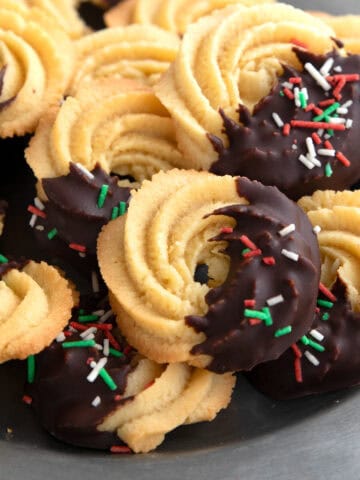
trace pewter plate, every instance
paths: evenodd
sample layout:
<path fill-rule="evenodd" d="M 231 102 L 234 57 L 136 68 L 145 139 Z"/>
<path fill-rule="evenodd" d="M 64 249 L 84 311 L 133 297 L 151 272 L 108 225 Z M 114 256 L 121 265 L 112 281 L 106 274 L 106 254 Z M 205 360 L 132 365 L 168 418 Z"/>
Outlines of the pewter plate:
<path fill-rule="evenodd" d="M 283 402 L 275 402 L 259 393 L 240 375 L 231 405 L 211 423 L 182 427 L 168 435 L 162 446 L 152 454 L 119 456 L 101 452 L 73 448 L 58 442 L 40 428 L 30 408 L 21 402 L 25 370 L 22 362 L 11 362 L 0 366 L 0 480 L 79 479 L 89 480 L 132 479 L 182 480 L 193 478 L 201 480 L 235 479 L 252 480 L 301 480 L 339 480 L 360 480 L 360 390 L 352 389 L 330 394 Z M 21 146 L 11 141 L 1 141 L 0 146 L 0 155 L 11 157 L 11 176 L 0 175 L 0 197 L 11 200 L 8 218 L 7 233 L 0 241 L 1 250 L 26 256 L 33 254 L 24 224 L 24 211 L 34 192 L 29 183 L 32 179 L 30 172 L 24 164 Z M 335 1 L 317 0 L 312 2 L 297 0 L 288 3 L 304 8 L 318 9 L 334 13 L 360 13 L 360 2 L 356 0 Z"/>

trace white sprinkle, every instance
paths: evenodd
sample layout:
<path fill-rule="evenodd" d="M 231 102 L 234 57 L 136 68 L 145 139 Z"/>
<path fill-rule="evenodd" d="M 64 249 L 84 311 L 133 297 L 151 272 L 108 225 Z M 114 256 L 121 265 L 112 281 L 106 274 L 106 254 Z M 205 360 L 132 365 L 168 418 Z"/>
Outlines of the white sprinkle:
<path fill-rule="evenodd" d="M 309 360 L 310 364 L 311 362 L 314 366 L 318 366 L 320 363 L 318 359 L 312 354 L 308 351 L 306 350 L 304 353 L 305 357 Z"/>
<path fill-rule="evenodd" d="M 308 89 L 305 87 L 304 86 L 301 90 L 301 91 L 303 94 L 307 102 L 309 99 Z"/>
<path fill-rule="evenodd" d="M 109 348 L 110 348 L 109 339 L 104 339 L 103 344 L 103 353 L 105 356 L 109 356 L 110 351 Z"/>
<path fill-rule="evenodd" d="M 106 310 L 101 309 L 99 310 L 94 311 L 90 314 L 100 317 L 103 315 L 104 315 L 105 311 Z"/>
<path fill-rule="evenodd" d="M 313 166 L 321 167 L 322 165 L 320 161 L 315 157 L 310 156 L 309 152 L 306 156 L 307 159 L 315 165 Z"/>
<path fill-rule="evenodd" d="M 351 119 L 347 119 L 345 126 L 347 129 L 348 129 L 352 128 L 353 124 L 353 120 Z"/>
<path fill-rule="evenodd" d="M 319 129 L 317 132 L 318 136 L 320 136 L 321 137 L 324 133 L 324 129 Z"/>
<path fill-rule="evenodd" d="M 317 330 L 315 329 L 314 329 L 309 332 L 312 337 L 321 342 L 325 338 L 324 335 Z"/>
<path fill-rule="evenodd" d="M 29 225 L 32 229 L 35 225 L 37 220 L 37 215 L 35 214 L 34 213 L 31 217 L 30 222 L 29 220 Z"/>
<path fill-rule="evenodd" d="M 342 72 L 343 70 L 341 66 L 336 66 L 335 68 L 334 66 L 334 71 L 337 72 Z"/>
<path fill-rule="evenodd" d="M 285 236 L 291 233 L 296 230 L 295 224 L 289 224 L 289 225 L 285 227 L 278 232 L 280 236 L 284 237 Z"/>
<path fill-rule="evenodd" d="M 91 383 L 93 383 L 95 381 L 99 374 L 101 369 L 104 368 L 108 360 L 107 358 L 103 357 L 97 363 L 94 361 L 91 362 L 90 365 L 92 369 L 92 370 L 88 376 L 87 375 L 87 380 Z"/>
<path fill-rule="evenodd" d="M 329 117 L 329 122 L 335 124 L 343 124 L 345 123 L 347 119 L 340 117 L 339 118 L 333 117 Z"/>
<path fill-rule="evenodd" d="M 91 327 L 81 333 L 80 336 L 81 338 L 89 340 L 91 338 L 86 338 L 97 331 L 97 328 L 95 327 Z M 91 339 L 94 338 L 94 335 L 93 335 Z"/>
<path fill-rule="evenodd" d="M 304 164 L 307 168 L 311 170 L 315 165 L 306 157 L 302 154 L 298 157 L 298 159 L 299 161 Z"/>
<path fill-rule="evenodd" d="M 66 337 L 64 333 L 65 332 L 61 332 L 56 338 L 56 342 L 60 343 L 64 341 L 65 341 Z"/>
<path fill-rule="evenodd" d="M 86 253 L 84 252 L 78 252 L 79 256 L 79 257 L 84 258 L 86 257 Z"/>
<path fill-rule="evenodd" d="M 109 310 L 100 317 L 98 321 L 100 323 L 104 323 L 113 315 L 113 311 L 111 309 Z"/>
<path fill-rule="evenodd" d="M 319 225 L 315 225 L 317 226 L 314 226 L 313 231 L 315 234 L 319 234 L 321 231 L 321 227 Z"/>
<path fill-rule="evenodd" d="M 348 100 L 348 101 L 344 103 L 341 107 L 342 108 L 350 108 L 353 104 L 353 100 Z"/>
<path fill-rule="evenodd" d="M 336 151 L 331 149 L 319 149 L 317 153 L 320 155 L 325 156 L 335 157 Z"/>
<path fill-rule="evenodd" d="M 292 147 L 293 150 L 297 150 L 298 148 L 299 147 L 295 144 L 293 144 Z"/>
<path fill-rule="evenodd" d="M 94 346 L 94 348 L 95 348 L 100 351 L 104 350 L 103 349 L 103 346 L 101 345 L 96 343 Z"/>
<path fill-rule="evenodd" d="M 297 262 L 299 258 L 299 254 L 296 253 L 285 249 L 282 249 L 281 254 L 293 261 Z"/>
<path fill-rule="evenodd" d="M 38 225 L 34 228 L 39 231 L 44 231 L 44 226 L 40 225 Z"/>
<path fill-rule="evenodd" d="M 100 289 L 99 286 L 99 282 L 98 277 L 95 271 L 92 271 L 91 275 L 92 287 L 94 293 L 98 293 Z"/>
<path fill-rule="evenodd" d="M 294 98 L 295 104 L 297 107 L 301 107 L 301 105 L 300 96 L 299 98 L 300 91 L 298 87 L 295 87 L 294 90 Z"/>
<path fill-rule="evenodd" d="M 330 139 L 331 137 L 331 135 L 329 134 L 325 134 L 324 137 L 326 140 Z"/>
<path fill-rule="evenodd" d="M 308 151 L 311 157 L 316 157 L 316 152 L 313 141 L 311 137 L 307 137 L 306 139 L 306 143 Z"/>
<path fill-rule="evenodd" d="M 294 88 L 294 84 L 293 84 L 289 82 L 283 82 L 282 85 L 284 88 L 287 88 L 291 90 Z"/>
<path fill-rule="evenodd" d="M 314 65 L 309 62 L 308 62 L 306 63 L 305 63 L 304 67 L 308 72 L 314 79 L 318 84 L 320 86 L 326 91 L 328 91 L 332 88 L 328 81 L 321 74 L 314 66 Z"/>
<path fill-rule="evenodd" d="M 74 328 L 75 327 L 70 326 L 69 328 L 69 332 L 70 331 L 74 333 L 78 331 Z"/>
<path fill-rule="evenodd" d="M 345 115 L 348 114 L 349 110 L 348 112 L 348 108 L 342 107 L 340 107 L 335 111 L 339 114 Z"/>
<path fill-rule="evenodd" d="M 274 306 L 280 303 L 284 302 L 284 298 L 280 293 L 279 295 L 272 297 L 266 300 L 267 305 L 271 307 L 272 306 Z"/>
<path fill-rule="evenodd" d="M 76 165 L 81 172 L 91 180 L 95 179 L 94 178 L 94 175 L 84 166 L 80 163 L 76 163 Z"/>
<path fill-rule="evenodd" d="M 100 396 L 96 396 L 98 397 L 95 397 L 91 404 L 93 407 L 97 407 L 101 404 L 101 400 Z"/>
<path fill-rule="evenodd" d="M 45 208 L 45 207 L 41 200 L 37 197 L 35 197 L 34 200 L 34 205 L 40 210 L 44 210 Z"/>
<path fill-rule="evenodd" d="M 320 69 L 321 76 L 322 75 L 326 77 L 329 73 L 333 66 L 334 62 L 334 58 L 329 57 L 324 63 Z"/>
<path fill-rule="evenodd" d="M 284 126 L 284 123 L 278 114 L 274 112 L 273 114 L 272 112 L 272 117 L 276 125 L 280 128 Z"/>

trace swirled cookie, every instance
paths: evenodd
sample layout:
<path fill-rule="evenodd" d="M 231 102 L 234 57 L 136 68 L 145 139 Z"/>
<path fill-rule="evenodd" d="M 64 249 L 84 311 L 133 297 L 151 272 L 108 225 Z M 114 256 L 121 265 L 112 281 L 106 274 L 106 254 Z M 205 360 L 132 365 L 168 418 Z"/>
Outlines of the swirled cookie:
<path fill-rule="evenodd" d="M 168 67 L 175 57 L 179 46 L 178 36 L 154 26 L 131 25 L 124 28 L 120 27 L 111 29 L 105 29 L 86 36 L 76 42 L 77 60 L 72 81 L 68 91 L 69 95 L 75 95 L 80 85 L 86 82 L 105 77 L 112 77 L 133 79 L 146 84 L 153 84 Z"/>
<path fill-rule="evenodd" d="M 50 344 L 56 336 L 68 322 L 71 315 L 71 310 L 77 300 L 76 294 L 67 280 L 53 267 L 44 262 L 38 263 L 33 261 L 21 262 L 8 261 L 5 257 L 1 256 L 0 274 L 1 272 L 0 289 L 1 306 L 0 311 L 0 363 L 13 359 L 24 359 L 29 356 L 37 353 Z"/>
<path fill-rule="evenodd" d="M 299 207 L 273 187 L 267 187 L 244 178 L 220 177 L 204 172 L 172 170 L 154 175 L 152 181 L 145 181 L 138 191 L 134 193 L 126 215 L 107 224 L 99 235 L 98 256 L 101 273 L 111 292 L 111 303 L 118 316 L 119 326 L 129 342 L 143 354 L 158 362 L 185 362 L 217 372 L 251 369 L 257 363 L 276 357 L 310 328 L 315 305 L 320 263 L 317 240 L 305 215 Z"/>
<path fill-rule="evenodd" d="M 326 23 L 333 29 L 335 33 L 337 38 L 344 44 L 346 51 L 351 53 L 358 54 L 360 53 L 360 15 L 332 15 L 322 12 L 310 12 L 314 15 L 322 19 Z"/>
<path fill-rule="evenodd" d="M 9 137 L 32 132 L 35 128 L 41 115 L 48 109 L 50 105 L 60 100 L 72 74 L 73 62 L 73 57 L 70 39 L 66 34 L 46 12 L 38 8 L 30 8 L 14 0 L 0 0 L 0 137 Z"/>
<path fill-rule="evenodd" d="M 324 191 L 317 192 L 311 197 L 304 197 L 298 203 L 307 213 L 310 220 L 317 230 L 322 259 L 322 271 L 320 289 L 313 324 L 308 333 L 276 360 L 256 367 L 249 375 L 250 380 L 265 393 L 277 398 L 288 398 L 335 390 L 360 384 L 360 358 L 359 354 L 360 334 L 360 282 L 359 267 L 360 257 L 359 246 L 360 191 L 346 191 L 342 192 Z"/>
<path fill-rule="evenodd" d="M 189 28 L 184 36 L 176 60 L 154 89 L 175 120 L 179 144 L 188 161 L 189 167 L 207 169 L 217 174 L 243 175 L 269 185 L 276 185 L 290 197 L 295 198 L 320 188 L 347 188 L 359 178 L 359 170 L 357 163 L 357 117 L 359 113 L 355 106 L 359 98 L 359 78 L 360 57 L 339 51 L 331 38 L 335 33 L 317 18 L 285 4 L 264 5 L 260 7 L 228 7 L 200 20 Z"/>
<path fill-rule="evenodd" d="M 71 444 L 93 448 L 110 449 L 114 452 L 147 452 L 157 447 L 164 439 L 166 433 L 183 424 L 212 420 L 221 409 L 226 407 L 230 400 L 235 378 L 230 374 L 218 375 L 183 364 L 161 365 L 140 356 L 113 331 L 113 318 L 110 311 L 101 314 L 105 321 L 87 323 L 94 315 L 75 315 L 68 329 L 48 348 L 36 356 L 26 389 L 28 402 L 32 404 L 46 430 L 59 439 Z"/>
<path fill-rule="evenodd" d="M 41 179 L 67 175 L 71 161 L 81 164 L 91 172 L 97 164 L 108 173 L 113 173 L 130 180 L 136 184 L 160 170 L 167 170 L 173 167 L 182 167 L 184 163 L 183 157 L 177 147 L 173 122 L 168 113 L 155 96 L 150 88 L 123 79 L 103 78 L 81 87 L 75 97 L 67 97 L 61 106 L 55 106 L 43 116 L 25 153 L 27 161 L 38 180 L 38 193 L 42 200 L 46 198 L 41 183 Z"/>
<path fill-rule="evenodd" d="M 166 30 L 182 35 L 190 24 L 218 9 L 234 4 L 239 4 L 245 6 L 252 6 L 256 4 L 271 3 L 276 0 L 193 0 L 154 0 L 150 2 L 147 0 L 125 0 L 106 12 L 104 16 L 105 22 L 108 27 L 123 26 L 134 23 L 147 25 L 151 24 L 156 25 Z"/>

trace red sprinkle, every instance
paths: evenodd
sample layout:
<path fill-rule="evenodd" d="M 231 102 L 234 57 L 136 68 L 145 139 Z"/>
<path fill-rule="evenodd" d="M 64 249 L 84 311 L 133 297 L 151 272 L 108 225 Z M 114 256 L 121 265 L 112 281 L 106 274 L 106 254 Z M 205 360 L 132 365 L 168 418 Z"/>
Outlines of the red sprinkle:
<path fill-rule="evenodd" d="M 298 383 L 302 383 L 303 381 L 302 371 L 301 362 L 300 358 L 297 357 L 296 359 L 295 357 L 294 364 L 295 378 Z"/>
<path fill-rule="evenodd" d="M 248 258 L 258 256 L 262 254 L 262 250 L 260 249 L 255 249 L 257 250 L 253 250 L 243 254 L 244 259 L 245 258 Z"/>
<path fill-rule="evenodd" d="M 263 257 L 262 261 L 267 265 L 272 266 L 276 264 L 275 258 L 271 256 L 269 257 Z"/>
<path fill-rule="evenodd" d="M 286 123 L 283 128 L 283 134 L 284 136 L 288 136 L 290 133 L 291 127 L 289 123 Z"/>
<path fill-rule="evenodd" d="M 222 229 L 221 227 L 220 233 L 225 233 L 225 234 L 229 233 L 233 233 L 233 227 L 223 227 Z"/>
<path fill-rule="evenodd" d="M 291 125 L 294 127 L 306 128 L 317 129 L 330 129 L 334 130 L 343 131 L 346 129 L 345 125 L 341 124 L 335 124 L 324 122 L 315 122 L 307 121 L 295 120 L 291 120 Z"/>
<path fill-rule="evenodd" d="M 291 100 L 293 100 L 295 97 L 293 93 L 290 89 L 286 87 L 286 88 L 283 89 L 284 94 Z"/>
<path fill-rule="evenodd" d="M 262 320 L 260 319 L 255 318 L 251 318 L 247 321 L 249 322 L 250 326 L 254 326 L 258 325 L 262 323 Z"/>
<path fill-rule="evenodd" d="M 45 219 L 46 217 L 46 213 L 32 205 L 29 205 L 27 208 L 27 209 L 29 212 Z"/>
<path fill-rule="evenodd" d="M 86 252 L 86 246 L 75 243 L 71 243 L 69 244 L 69 248 L 70 248 L 77 251 L 84 253 Z"/>
<path fill-rule="evenodd" d="M 323 114 L 323 110 L 315 106 L 313 109 L 314 113 L 317 115 L 321 115 Z"/>
<path fill-rule="evenodd" d="M 131 352 L 132 348 L 132 347 L 128 345 L 129 346 L 126 346 L 123 352 L 125 356 L 129 354 Z"/>
<path fill-rule="evenodd" d="M 125 454 L 132 453 L 132 451 L 129 447 L 125 446 L 113 446 L 110 448 L 110 452 L 112 453 L 121 454 Z"/>
<path fill-rule="evenodd" d="M 315 108 L 315 104 L 313 103 L 311 103 L 305 108 L 305 112 L 307 112 L 311 111 Z"/>
<path fill-rule="evenodd" d="M 65 331 L 63 332 L 65 337 L 71 337 L 73 334 L 73 332 L 69 331 Z"/>
<path fill-rule="evenodd" d="M 322 142 L 321 138 L 319 136 L 316 132 L 313 132 L 311 136 L 312 136 L 313 141 L 318 145 L 320 145 Z"/>
<path fill-rule="evenodd" d="M 22 401 L 28 405 L 31 405 L 33 400 L 31 396 L 25 395 L 22 397 Z"/>
<path fill-rule="evenodd" d="M 320 308 L 319 307 L 315 307 L 315 313 L 320 313 Z"/>
<path fill-rule="evenodd" d="M 360 80 L 360 75 L 358 74 L 337 74 L 335 75 L 326 77 L 327 80 L 330 81 L 338 81 L 343 79 L 346 82 L 351 82 Z"/>
<path fill-rule="evenodd" d="M 121 349 L 120 345 L 119 344 L 112 334 L 111 334 L 109 330 L 105 330 L 105 334 L 108 339 L 110 344 L 116 349 L 120 351 Z"/>
<path fill-rule="evenodd" d="M 300 84 L 302 81 L 301 77 L 290 77 L 289 80 L 290 83 L 295 84 Z"/>
<path fill-rule="evenodd" d="M 343 78 L 341 78 L 338 82 L 336 86 L 333 91 L 333 94 L 336 99 L 341 99 L 341 97 L 340 93 L 345 85 L 346 85 L 346 80 Z"/>
<path fill-rule="evenodd" d="M 70 321 L 70 326 L 76 329 L 77 330 L 84 331 L 88 329 L 89 327 L 86 325 L 73 321 L 71 323 Z"/>
<path fill-rule="evenodd" d="M 351 164 L 351 162 L 347 158 L 342 152 L 338 152 L 336 153 L 336 157 L 345 167 L 349 167 Z"/>
<path fill-rule="evenodd" d="M 332 150 L 334 150 L 334 148 L 330 141 L 328 140 L 327 139 L 324 143 L 325 148 Z"/>
<path fill-rule="evenodd" d="M 255 299 L 245 299 L 244 302 L 245 307 L 253 307 L 251 308 L 255 307 L 256 303 Z"/>
<path fill-rule="evenodd" d="M 123 397 L 121 395 L 117 394 L 114 396 L 114 400 L 117 401 L 123 400 L 122 399 Z"/>
<path fill-rule="evenodd" d="M 298 346 L 295 343 L 291 345 L 291 347 L 294 353 L 297 358 L 301 358 L 302 357 L 302 353 Z"/>
<path fill-rule="evenodd" d="M 89 357 L 86 362 L 88 366 L 89 364 L 90 366 L 91 362 L 95 361 L 94 357 Z"/>
<path fill-rule="evenodd" d="M 337 301 L 337 297 L 322 283 L 320 282 L 319 286 L 319 290 L 328 298 L 333 302 L 335 302 Z"/>
<path fill-rule="evenodd" d="M 240 238 L 241 241 L 244 245 L 252 250 L 257 250 L 257 246 L 245 235 L 242 235 Z"/>
<path fill-rule="evenodd" d="M 308 45 L 305 43 L 301 41 L 296 38 L 293 38 L 289 41 L 293 44 L 297 46 L 301 47 L 305 49 L 308 49 Z"/>
<path fill-rule="evenodd" d="M 326 107 L 332 105 L 334 102 L 335 104 L 335 99 L 326 99 L 328 100 L 324 100 L 318 103 L 319 106 L 322 107 Z"/>
<path fill-rule="evenodd" d="M 113 326 L 110 324 L 106 324 L 92 323 L 88 323 L 86 324 L 88 328 L 90 327 L 94 327 L 100 330 L 108 330 L 106 331 L 112 330 Z"/>

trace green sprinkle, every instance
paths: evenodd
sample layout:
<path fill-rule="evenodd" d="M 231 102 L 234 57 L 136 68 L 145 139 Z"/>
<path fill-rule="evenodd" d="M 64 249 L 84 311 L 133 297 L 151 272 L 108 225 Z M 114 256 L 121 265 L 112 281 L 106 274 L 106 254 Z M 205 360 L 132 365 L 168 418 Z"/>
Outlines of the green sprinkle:
<path fill-rule="evenodd" d="M 112 391 L 116 390 L 117 388 L 117 386 L 114 381 L 105 369 L 104 368 L 100 370 L 99 374 L 103 380 Z"/>
<path fill-rule="evenodd" d="M 29 384 L 33 383 L 35 378 L 35 357 L 34 355 L 30 355 L 27 359 L 27 380 Z"/>
<path fill-rule="evenodd" d="M 99 318 L 99 316 L 97 315 L 79 315 L 78 320 L 81 323 L 93 322 L 98 320 Z"/>
<path fill-rule="evenodd" d="M 3 263 L 7 263 L 8 261 L 8 259 L 4 256 L 0 254 L 0 261 L 1 265 Z"/>
<path fill-rule="evenodd" d="M 266 326 L 270 326 L 274 323 L 273 322 L 271 314 L 269 307 L 263 307 L 262 310 L 266 316 L 266 318 L 264 320 Z"/>
<path fill-rule="evenodd" d="M 267 316 L 267 314 L 262 311 L 253 310 L 249 309 L 245 309 L 244 312 L 244 316 L 250 318 L 256 318 L 262 320 L 266 320 Z"/>
<path fill-rule="evenodd" d="M 91 339 L 93 340 L 74 341 L 72 342 L 63 342 L 62 345 L 63 348 L 83 347 L 94 347 L 96 344 L 95 340 Z"/>
<path fill-rule="evenodd" d="M 305 109 L 307 107 L 307 103 L 306 98 L 304 92 L 300 92 L 299 94 L 299 98 L 301 106 L 301 108 Z"/>
<path fill-rule="evenodd" d="M 121 352 L 112 348 L 109 348 L 109 353 L 115 357 L 121 358 L 119 357 L 124 357 L 124 354 Z"/>
<path fill-rule="evenodd" d="M 291 333 L 292 329 L 292 326 L 286 326 L 286 327 L 279 329 L 275 332 L 274 336 L 277 338 L 288 334 Z"/>
<path fill-rule="evenodd" d="M 307 346 L 307 344 L 308 346 L 310 341 L 307 336 L 303 335 L 305 336 L 301 337 L 301 342 L 305 345 Z"/>
<path fill-rule="evenodd" d="M 124 215 L 127 209 L 127 205 L 126 202 L 122 201 L 119 204 L 119 216 L 120 216 Z"/>
<path fill-rule="evenodd" d="M 279 94 L 280 96 L 284 97 L 285 95 L 283 91 L 280 91 Z"/>
<path fill-rule="evenodd" d="M 111 220 L 113 220 L 119 216 L 119 207 L 115 206 L 116 207 L 113 207 L 111 215 Z"/>
<path fill-rule="evenodd" d="M 242 250 L 241 254 L 244 255 L 252 250 L 250 248 L 246 248 Z"/>
<path fill-rule="evenodd" d="M 327 321 L 330 317 L 330 314 L 327 312 L 323 314 L 322 319 L 323 321 Z"/>
<path fill-rule="evenodd" d="M 313 118 L 313 121 L 316 122 L 326 119 L 326 122 L 329 122 L 329 116 L 340 107 L 340 103 L 336 102 L 330 106 L 319 115 Z"/>
<path fill-rule="evenodd" d="M 108 193 L 109 187 L 109 185 L 103 184 L 101 187 L 98 198 L 97 202 L 97 206 L 100 208 L 102 208 L 103 207 Z"/>
<path fill-rule="evenodd" d="M 332 308 L 334 304 L 335 303 L 326 300 L 318 299 L 317 301 L 317 305 L 321 307 Z"/>
<path fill-rule="evenodd" d="M 328 129 L 327 132 L 330 137 L 333 137 L 334 135 L 334 130 L 330 129 Z"/>
<path fill-rule="evenodd" d="M 327 177 L 331 177 L 333 173 L 332 167 L 331 166 L 329 162 L 328 162 L 325 167 L 325 176 Z"/>
<path fill-rule="evenodd" d="M 320 352 L 324 352 L 325 350 L 325 348 L 321 345 L 319 343 L 315 342 L 312 340 L 308 339 L 309 343 L 307 344 L 314 349 Z"/>
<path fill-rule="evenodd" d="M 51 240 L 56 236 L 58 232 L 56 228 L 54 228 L 50 231 L 49 231 L 47 235 L 49 240 Z"/>

